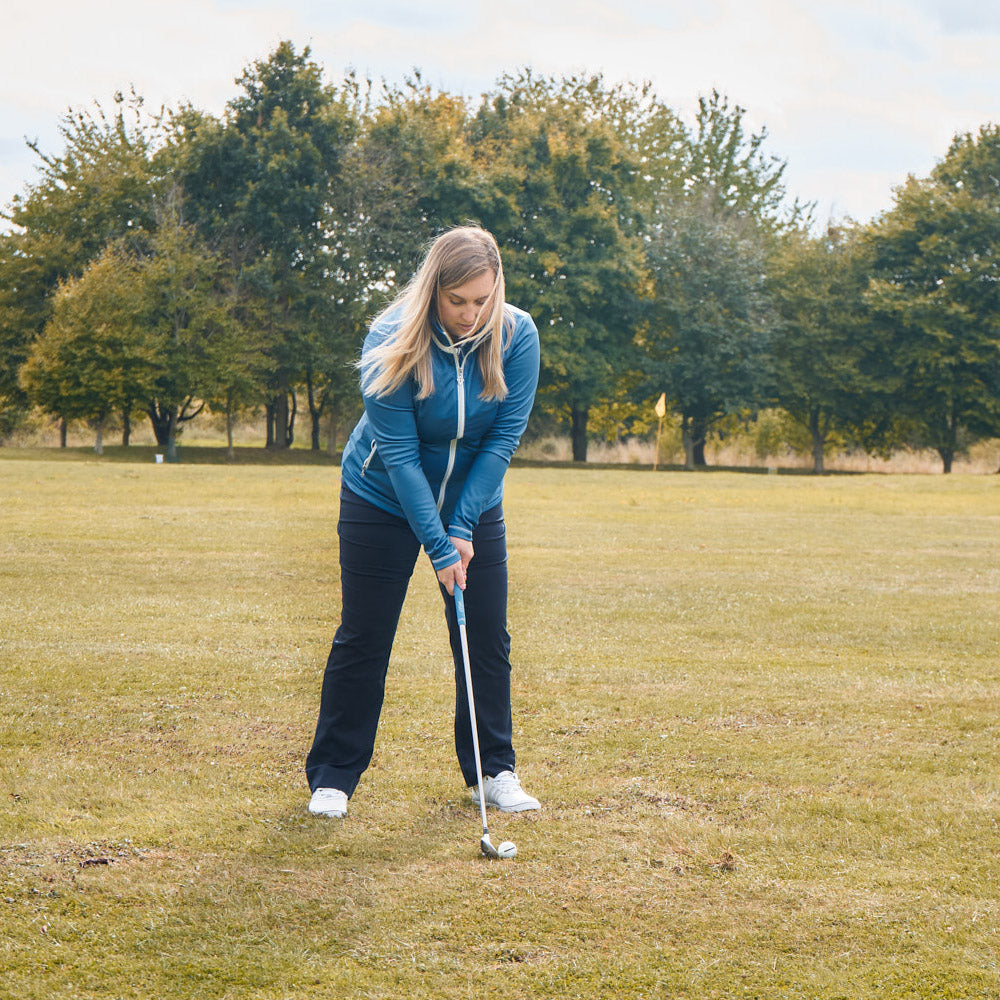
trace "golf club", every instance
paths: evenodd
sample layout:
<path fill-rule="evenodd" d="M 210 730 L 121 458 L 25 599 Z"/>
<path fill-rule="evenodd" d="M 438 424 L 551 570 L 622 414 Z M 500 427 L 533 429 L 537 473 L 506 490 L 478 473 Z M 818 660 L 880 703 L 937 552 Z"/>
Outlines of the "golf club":
<path fill-rule="evenodd" d="M 474 699 L 472 678 L 468 645 L 464 599 L 462 590 L 456 585 L 454 589 L 454 598 L 462 652 L 476 770 L 477 784 L 483 831 L 480 845 L 483 854 L 493 858 L 513 858 L 518 850 L 513 842 L 505 841 L 494 847 L 491 842 L 487 821 L 481 762 Z"/>

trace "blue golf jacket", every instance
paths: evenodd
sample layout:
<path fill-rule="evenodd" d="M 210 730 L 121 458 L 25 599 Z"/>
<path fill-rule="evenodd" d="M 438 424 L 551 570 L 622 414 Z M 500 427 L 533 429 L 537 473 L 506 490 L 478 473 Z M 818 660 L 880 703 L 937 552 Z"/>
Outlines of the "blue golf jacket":
<path fill-rule="evenodd" d="M 406 519 L 437 570 L 459 561 L 460 556 L 448 536 L 470 539 L 481 514 L 502 500 L 504 475 L 527 423 L 534 399 L 539 373 L 539 336 L 530 314 L 508 305 L 504 306 L 515 327 L 502 355 L 508 393 L 502 401 L 480 399 L 483 383 L 476 353 L 490 333 L 486 330 L 454 344 L 440 326 L 435 323 L 432 344 L 433 393 L 420 401 L 415 377 L 388 395 L 376 396 L 363 392 L 364 412 L 344 448 L 341 477 L 350 490 L 385 511 Z M 366 353 L 392 335 L 400 320 L 392 314 L 371 328 L 362 351 L 362 368 Z"/>

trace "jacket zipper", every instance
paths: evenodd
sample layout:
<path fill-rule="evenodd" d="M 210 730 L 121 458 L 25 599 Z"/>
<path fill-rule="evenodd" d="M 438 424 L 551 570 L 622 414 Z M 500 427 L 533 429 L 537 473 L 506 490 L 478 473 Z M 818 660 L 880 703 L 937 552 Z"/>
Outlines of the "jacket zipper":
<path fill-rule="evenodd" d="M 374 457 L 377 449 L 377 442 L 373 440 L 370 452 L 368 456 L 362 465 L 360 474 L 362 478 L 365 476 L 366 471 Z"/>
<path fill-rule="evenodd" d="M 460 361 L 457 350 L 454 355 L 456 371 L 457 407 L 457 430 L 456 437 L 450 442 L 448 462 L 444 476 L 441 483 L 436 507 L 441 510 L 444 502 L 446 489 L 454 467 L 458 442 L 464 435 L 465 411 L 464 380 L 464 370 L 465 358 Z"/>

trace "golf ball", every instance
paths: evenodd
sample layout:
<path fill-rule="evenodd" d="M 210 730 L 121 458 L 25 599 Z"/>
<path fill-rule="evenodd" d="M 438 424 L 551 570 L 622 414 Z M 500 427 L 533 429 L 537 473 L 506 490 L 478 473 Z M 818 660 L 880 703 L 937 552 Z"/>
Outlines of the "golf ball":
<path fill-rule="evenodd" d="M 517 851 L 516 845 L 510 841 L 504 841 L 499 844 L 497 848 L 497 853 L 500 858 L 511 858 L 516 855 Z"/>

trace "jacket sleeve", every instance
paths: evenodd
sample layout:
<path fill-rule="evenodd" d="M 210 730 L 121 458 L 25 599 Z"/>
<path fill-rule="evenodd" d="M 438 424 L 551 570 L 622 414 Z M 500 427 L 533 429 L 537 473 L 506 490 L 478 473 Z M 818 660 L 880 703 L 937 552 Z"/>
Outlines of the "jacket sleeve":
<path fill-rule="evenodd" d="M 539 338 L 536 326 L 528 315 L 522 313 L 504 364 L 504 371 L 508 392 L 498 409 L 493 425 L 484 437 L 468 474 L 448 527 L 448 535 L 469 539 L 486 505 L 498 490 L 525 428 L 533 405 L 539 374 Z"/>
<path fill-rule="evenodd" d="M 460 555 L 447 537 L 433 494 L 421 464 L 414 406 L 413 382 L 409 382 L 385 397 L 363 393 L 364 408 L 372 429 L 378 455 L 385 467 L 397 499 L 410 526 L 421 543 L 436 570 L 460 561 Z"/>

